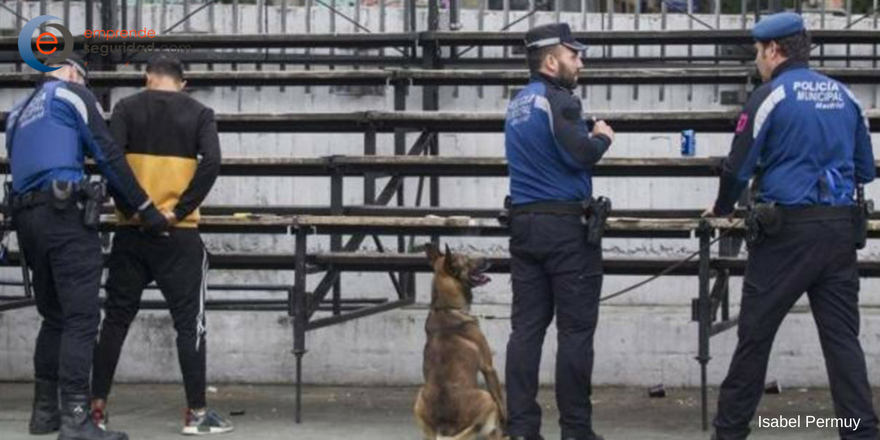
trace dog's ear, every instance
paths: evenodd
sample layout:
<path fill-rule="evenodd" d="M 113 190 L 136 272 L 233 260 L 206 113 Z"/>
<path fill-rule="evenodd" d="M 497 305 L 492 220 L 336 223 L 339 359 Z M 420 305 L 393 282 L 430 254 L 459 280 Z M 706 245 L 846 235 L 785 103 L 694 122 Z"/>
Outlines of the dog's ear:
<path fill-rule="evenodd" d="M 436 260 L 441 257 L 439 250 L 430 242 L 425 244 L 425 251 L 430 263 L 433 265 Z"/>
<path fill-rule="evenodd" d="M 445 246 L 445 260 L 444 262 L 446 271 L 450 274 L 455 274 L 458 272 L 453 265 L 453 260 L 451 252 L 447 243 Z"/>

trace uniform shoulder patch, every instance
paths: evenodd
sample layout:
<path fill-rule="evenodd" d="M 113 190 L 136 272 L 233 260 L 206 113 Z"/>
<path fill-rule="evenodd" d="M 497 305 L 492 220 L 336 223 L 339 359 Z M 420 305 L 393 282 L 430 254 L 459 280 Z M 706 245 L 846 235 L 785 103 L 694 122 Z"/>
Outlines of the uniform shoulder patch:
<path fill-rule="evenodd" d="M 749 120 L 749 116 L 746 112 L 742 112 L 744 113 L 741 113 L 736 126 L 736 130 L 735 133 L 738 134 L 744 131 L 746 128 L 748 124 Z"/>

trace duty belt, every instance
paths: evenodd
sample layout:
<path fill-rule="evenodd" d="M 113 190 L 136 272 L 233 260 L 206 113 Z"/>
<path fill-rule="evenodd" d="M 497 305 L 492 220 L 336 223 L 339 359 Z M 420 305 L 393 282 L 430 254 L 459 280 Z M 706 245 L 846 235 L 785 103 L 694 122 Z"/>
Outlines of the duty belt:
<path fill-rule="evenodd" d="M 783 223 L 799 223 L 829 220 L 852 220 L 854 207 L 852 206 L 807 206 L 805 207 L 782 207 L 779 209 Z"/>
<path fill-rule="evenodd" d="M 70 187 L 63 189 L 63 195 L 53 194 L 54 182 L 47 189 L 35 190 L 19 195 L 13 195 L 10 205 L 13 211 L 23 209 L 27 209 L 46 204 L 53 203 L 59 203 L 66 206 L 80 199 L 84 194 L 82 185 L 78 182 L 62 183 Z"/>
<path fill-rule="evenodd" d="M 510 207 L 510 213 L 513 215 L 526 214 L 530 213 L 535 214 L 568 215 L 586 215 L 585 204 L 578 202 L 537 202 L 522 205 L 518 205 Z"/>
<path fill-rule="evenodd" d="M 42 190 L 38 191 L 32 191 L 24 194 L 12 196 L 11 205 L 13 210 L 27 209 L 53 202 L 53 196 L 50 190 Z"/>

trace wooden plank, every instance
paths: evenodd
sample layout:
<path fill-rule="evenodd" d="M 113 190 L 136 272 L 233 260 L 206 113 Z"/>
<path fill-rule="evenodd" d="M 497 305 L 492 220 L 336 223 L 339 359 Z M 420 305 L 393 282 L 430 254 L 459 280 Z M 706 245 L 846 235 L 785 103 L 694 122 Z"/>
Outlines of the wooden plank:
<path fill-rule="evenodd" d="M 74 35 L 74 45 L 81 47 L 86 43 L 91 45 L 154 44 L 157 49 L 163 45 L 186 45 L 194 49 L 247 48 L 261 49 L 268 48 L 381 48 L 435 44 L 446 46 L 480 45 L 485 46 L 520 46 L 524 39 L 524 32 L 444 32 L 366 34 L 362 33 L 292 34 L 171 34 L 157 35 L 152 38 L 123 38 L 119 37 L 86 39 L 83 35 Z M 685 44 L 702 45 L 733 44 L 749 45 L 754 41 L 748 30 L 698 30 L 664 31 L 647 30 L 643 31 L 602 31 L 576 32 L 574 37 L 589 45 L 615 45 L 652 44 L 681 45 Z M 811 30 L 812 41 L 817 44 L 880 44 L 880 33 L 870 30 L 817 30 Z M 18 37 L 1 37 L 0 42 L 0 51 L 18 51 Z"/>
<path fill-rule="evenodd" d="M 246 158 L 225 157 L 221 164 L 221 176 L 297 177 L 301 176 L 324 177 L 338 173 L 344 176 L 384 175 L 405 176 L 482 177 L 504 177 L 508 175 L 508 163 L 504 157 L 412 156 L 332 156 L 320 158 L 302 158 L 280 157 Z M 624 158 L 608 157 L 601 160 L 593 170 L 593 175 L 599 177 L 629 177 L 642 178 L 665 177 L 679 178 L 684 177 L 720 177 L 723 160 L 721 157 Z M 9 170 L 8 158 L 0 158 L 0 174 L 7 174 Z M 90 161 L 86 165 L 86 171 L 91 174 L 98 173 L 97 167 Z M 874 165 L 880 173 L 880 159 Z"/>
<path fill-rule="evenodd" d="M 531 76 L 527 70 L 417 70 L 349 70 L 269 71 L 187 71 L 186 78 L 188 87 L 239 86 L 263 85 L 272 86 L 368 85 L 384 85 L 394 82 L 402 82 L 418 86 L 431 85 L 525 85 Z M 731 68 L 670 68 L 648 69 L 582 69 L 580 76 L 580 84 L 685 84 L 689 83 L 732 84 L 745 83 L 750 76 L 755 76 L 754 69 L 735 67 Z M 90 75 L 90 84 L 94 87 L 138 87 L 144 84 L 144 74 L 137 72 L 95 72 Z M 31 88 L 41 76 L 40 74 L 21 72 L 2 72 L 0 76 L 0 88 Z M 880 82 L 880 70 L 858 69 L 871 72 L 853 72 L 856 78 L 870 78 L 875 82 Z M 838 69 L 843 82 L 849 74 L 849 69 Z"/>
<path fill-rule="evenodd" d="M 86 44 L 98 46 L 105 45 L 152 45 L 157 53 L 162 45 L 187 46 L 192 49 L 269 48 L 387 48 L 417 45 L 419 35 L 415 33 L 347 34 L 330 33 L 326 34 L 174 34 L 155 35 L 151 38 L 98 37 L 86 39 L 83 34 L 74 35 L 74 45 L 81 48 Z M 0 37 L 0 51 L 18 51 L 18 36 L 14 37 Z M 32 38 L 32 47 L 35 47 L 36 38 Z"/>
<path fill-rule="evenodd" d="M 310 262 L 319 265 L 333 265 L 335 269 L 382 272 L 390 270 L 409 270 L 423 272 L 432 271 L 423 253 L 402 254 L 396 253 L 317 253 L 308 256 Z M 671 272 L 667 276 L 697 276 L 699 261 L 694 260 L 681 264 L 681 259 L 665 258 L 642 258 L 612 257 L 603 259 L 604 271 L 606 275 L 639 275 L 648 276 L 655 275 L 675 265 L 680 266 Z M 481 257 L 491 264 L 489 273 L 510 273 L 510 256 L 506 253 L 494 253 L 490 254 L 468 253 L 474 257 Z M 742 258 L 712 258 L 710 264 L 712 268 L 729 270 L 732 276 L 743 276 L 747 261 Z M 860 260 L 858 263 L 859 275 L 863 277 L 880 277 L 880 260 Z"/>
<path fill-rule="evenodd" d="M 643 31 L 598 31 L 574 32 L 574 37 L 585 44 L 595 46 L 640 44 L 641 45 L 682 45 L 686 44 L 701 45 L 751 45 L 754 41 L 749 30 L 682 30 L 678 31 L 660 30 L 645 30 Z M 423 33 L 421 41 L 430 40 L 441 46 L 458 46 L 469 45 L 492 46 L 521 46 L 524 40 L 525 32 L 444 32 Z M 815 29 L 810 32 L 814 44 L 875 44 L 880 43 L 880 33 L 870 30 L 825 30 Z"/>
<path fill-rule="evenodd" d="M 505 158 L 495 157 L 437 157 L 415 156 L 348 156 L 332 158 L 332 163 L 347 175 L 351 173 L 362 174 L 377 172 L 396 175 L 486 176 L 508 176 L 508 166 Z M 720 175 L 721 158 L 604 158 L 595 169 L 595 176 L 633 177 L 642 176 L 689 177 L 704 177 Z"/>
<path fill-rule="evenodd" d="M 392 227 L 402 229 L 428 227 L 453 230 L 462 228 L 507 229 L 494 219 L 476 218 L 462 216 L 446 217 L 426 217 L 422 218 L 406 217 L 344 216 L 278 216 L 257 215 L 234 218 L 230 216 L 204 216 L 203 225 L 242 225 L 246 224 L 280 226 L 318 227 L 337 226 L 358 227 L 366 229 L 378 227 Z M 723 230 L 743 230 L 744 226 L 742 219 L 720 218 L 701 219 L 697 218 L 658 218 L 612 217 L 608 219 L 607 229 L 622 231 L 643 231 L 647 230 L 670 231 L 696 231 L 702 221 L 706 221 L 712 228 Z M 880 220 L 869 220 L 869 231 L 880 231 Z"/>
<path fill-rule="evenodd" d="M 218 128 L 224 132 L 364 132 L 364 124 L 372 124 L 379 132 L 392 132 L 396 129 L 427 130 L 442 132 L 502 132 L 504 124 L 504 112 L 474 112 L 470 113 L 452 112 L 380 112 L 367 112 L 316 114 L 290 113 L 268 114 L 225 114 L 217 115 Z M 606 120 L 619 132 L 673 132 L 691 128 L 699 132 L 733 132 L 740 109 L 728 110 L 696 111 L 618 112 L 604 111 L 584 115 Z M 871 122 L 872 130 L 880 132 L 880 109 L 866 111 Z"/>
<path fill-rule="evenodd" d="M 418 111 L 396 112 L 371 111 L 366 112 L 332 113 L 244 113 L 216 115 L 219 132 L 249 133 L 284 132 L 324 133 L 363 133 L 367 126 L 374 126 L 377 132 L 390 133 L 396 129 L 421 130 L 455 133 L 488 133 L 503 132 L 505 113 L 497 112 L 422 112 Z M 736 107 L 726 110 L 696 111 L 615 112 L 607 111 L 585 114 L 589 118 L 606 119 L 618 133 L 651 133 L 674 132 L 689 129 L 705 133 L 712 132 L 733 133 L 739 112 Z M 866 112 L 871 124 L 872 132 L 880 132 L 880 110 L 874 109 Z M 2 124 L 0 130 L 5 130 L 5 121 L 7 113 L 0 114 Z"/>
<path fill-rule="evenodd" d="M 487 229 L 507 229 L 493 219 L 484 219 L 465 217 L 439 217 L 423 218 L 401 217 L 347 216 L 298 216 L 293 219 L 297 225 L 304 227 L 317 227 L 340 226 L 369 228 L 374 227 L 392 227 L 401 229 L 430 227 L 441 229 L 478 228 Z M 658 230 L 673 231 L 694 231 L 699 225 L 701 219 L 655 219 L 633 218 L 609 218 L 607 228 L 611 230 L 632 231 Z M 731 226 L 731 221 L 724 219 L 715 219 L 719 226 Z"/>

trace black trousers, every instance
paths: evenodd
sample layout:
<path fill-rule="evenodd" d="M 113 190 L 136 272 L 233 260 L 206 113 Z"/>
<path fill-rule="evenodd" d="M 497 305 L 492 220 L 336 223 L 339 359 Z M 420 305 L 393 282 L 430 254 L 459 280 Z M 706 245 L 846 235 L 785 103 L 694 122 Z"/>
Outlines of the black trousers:
<path fill-rule="evenodd" d="M 132 229 L 121 230 L 114 236 L 107 283 L 106 315 L 101 326 L 98 348 L 95 353 L 92 392 L 93 398 L 107 399 L 125 339 L 131 324 L 139 310 L 143 290 L 152 280 L 156 282 L 169 306 L 177 335 L 178 356 L 184 382 L 188 407 L 197 409 L 206 407 L 205 297 L 208 266 L 208 256 L 197 229 L 173 228 L 169 237 L 153 237 Z"/>
<path fill-rule="evenodd" d="M 66 395 L 89 394 L 89 374 L 92 364 L 92 356 L 100 318 L 99 293 L 103 264 L 100 242 L 97 232 L 83 226 L 81 210 L 74 205 L 59 211 L 47 203 L 35 207 L 17 210 L 13 216 L 20 246 L 32 271 L 33 286 L 37 308 L 43 320 L 37 339 L 34 357 L 35 375 L 37 379 L 60 382 L 61 392 Z"/>
<path fill-rule="evenodd" d="M 539 376 L 539 367 L 546 330 L 555 315 L 558 334 L 558 349 L 556 363 L 556 395 L 563 438 L 588 438 L 592 435 L 591 378 L 593 366 L 593 338 L 598 318 L 598 310 L 602 281 L 602 261 L 601 246 L 587 245 L 582 217 L 573 215 L 517 214 L 511 220 L 510 250 L 512 257 L 511 273 L 513 286 L 512 329 L 507 349 L 506 384 L 508 403 L 508 431 L 510 435 L 529 436 L 540 434 L 541 409 L 536 400 Z"/>
<path fill-rule="evenodd" d="M 857 433 L 848 428 L 840 428 L 840 439 L 878 439 L 877 421 L 867 376 L 865 357 L 858 338 L 860 323 L 858 304 L 859 282 L 856 251 L 854 247 L 852 226 L 849 220 L 827 220 L 786 224 L 778 235 L 766 238 L 749 256 L 745 277 L 738 332 L 738 343 L 728 374 L 721 387 L 717 414 L 714 423 L 720 440 L 743 439 L 749 435 L 749 422 L 753 419 L 763 391 L 769 357 L 775 335 L 783 319 L 798 299 L 806 292 L 818 330 L 837 418 L 861 418 Z"/>

